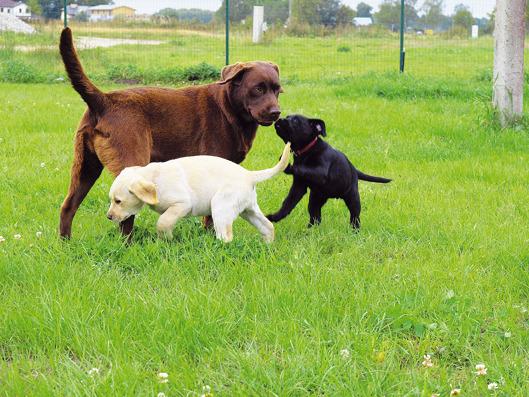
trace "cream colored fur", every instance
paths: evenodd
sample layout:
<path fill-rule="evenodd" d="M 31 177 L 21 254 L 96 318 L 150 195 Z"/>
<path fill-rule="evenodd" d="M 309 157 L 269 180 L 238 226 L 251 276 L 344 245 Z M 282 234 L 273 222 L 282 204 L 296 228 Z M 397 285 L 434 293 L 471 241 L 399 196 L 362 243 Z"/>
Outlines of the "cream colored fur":
<path fill-rule="evenodd" d="M 274 227 L 262 213 L 257 203 L 255 184 L 271 178 L 284 170 L 288 164 L 290 149 L 290 142 L 285 147 L 279 163 L 272 168 L 259 171 L 249 171 L 230 161 L 215 156 L 196 156 L 180 158 L 162 163 L 151 163 L 144 167 L 128 167 L 121 172 L 111 186 L 109 195 L 111 202 L 107 215 L 114 222 L 119 223 L 136 214 L 147 204 L 160 215 L 157 224 L 157 230 L 160 237 L 171 238 L 176 222 L 185 216 L 212 216 L 217 238 L 228 243 L 233 239 L 232 224 L 239 215 L 257 228 L 266 242 L 272 242 L 274 238 Z"/>

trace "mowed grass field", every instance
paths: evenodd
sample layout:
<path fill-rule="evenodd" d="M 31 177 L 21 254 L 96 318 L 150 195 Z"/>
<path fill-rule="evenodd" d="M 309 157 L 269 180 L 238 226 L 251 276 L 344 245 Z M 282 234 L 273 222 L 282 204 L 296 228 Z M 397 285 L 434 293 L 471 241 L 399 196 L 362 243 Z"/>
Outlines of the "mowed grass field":
<path fill-rule="evenodd" d="M 361 182 L 362 230 L 355 234 L 348 225 L 348 212 L 343 202 L 331 201 L 324 207 L 322 225 L 308 230 L 307 198 L 276 229 L 276 242 L 264 245 L 255 229 L 239 219 L 234 226 L 235 241 L 225 246 L 191 217 L 177 224 L 174 242 L 156 240 L 155 215 L 145 209 L 137 220 L 133 243 L 127 246 L 105 216 L 111 179 L 106 172 L 85 200 L 74 221 L 72 241 L 61 241 L 57 235 L 59 208 L 68 187 L 74 131 L 86 105 L 68 84 L 0 84 L 0 234 L 6 240 L 0 243 L 0 395 L 13 396 L 197 396 L 209 393 L 218 396 L 447 396 L 455 388 L 464 396 L 529 396 L 529 201 L 529 135 L 525 126 L 501 131 L 494 123 L 490 107 L 490 82 L 483 78 L 488 68 L 439 72 L 435 54 L 427 51 L 431 75 L 411 72 L 402 76 L 375 70 L 355 74 L 334 64 L 331 77 L 315 79 L 313 43 L 321 42 L 337 54 L 335 39 L 307 39 L 297 61 L 305 68 L 293 72 L 288 62 L 280 65 L 286 77 L 281 102 L 284 114 L 300 113 L 327 121 L 328 142 L 348 155 L 353 164 L 365 172 L 395 179 L 389 186 Z M 261 127 L 244 167 L 258 169 L 274 165 L 284 145 L 272 128 Z M 266 214 L 277 209 L 290 188 L 290 176 L 281 175 L 258 186 L 259 203 Z M 48 70 L 62 70 L 57 54 L 50 51 L 48 56 L 3 52 L 4 62 L 8 55 Z M 96 51 L 113 61 L 132 51 L 128 46 L 80 52 L 88 71 L 98 71 Z M 145 48 L 169 64 L 171 49 L 162 46 Z M 452 51 L 470 55 L 475 50 L 455 43 Z M 275 54 L 287 54 L 290 47 L 281 42 L 275 44 Z M 487 375 L 476 376 L 476 364 L 485 363 Z M 160 383 L 158 373 L 168 373 L 168 382 Z M 183 66 L 182 58 L 176 55 L 173 66 Z M 499 389 L 489 392 L 487 384 L 496 382 Z M 201 38 L 196 35 L 193 48 L 201 48 Z M 371 60 L 369 53 L 362 51 L 360 59 Z M 422 364 L 430 354 L 432 366 Z"/>

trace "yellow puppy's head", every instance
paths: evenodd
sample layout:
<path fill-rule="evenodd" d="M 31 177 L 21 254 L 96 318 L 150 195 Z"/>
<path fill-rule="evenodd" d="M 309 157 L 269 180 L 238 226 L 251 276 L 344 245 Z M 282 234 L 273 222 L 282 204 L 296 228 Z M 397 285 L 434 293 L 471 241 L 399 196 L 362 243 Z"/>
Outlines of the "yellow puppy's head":
<path fill-rule="evenodd" d="M 113 183 L 110 189 L 109 195 L 110 201 L 110 207 L 107 213 L 107 218 L 116 223 L 121 223 L 131 216 L 136 214 L 140 211 L 144 204 L 153 205 L 158 204 L 158 198 L 155 184 L 144 179 L 137 171 L 140 167 L 130 167 L 124 169 L 118 176 Z"/>

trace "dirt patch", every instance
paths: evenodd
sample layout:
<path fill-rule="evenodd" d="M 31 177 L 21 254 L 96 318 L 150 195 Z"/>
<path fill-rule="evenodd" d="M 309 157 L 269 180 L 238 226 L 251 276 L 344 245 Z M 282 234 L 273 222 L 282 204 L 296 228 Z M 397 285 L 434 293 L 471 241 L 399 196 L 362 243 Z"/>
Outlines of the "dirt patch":
<path fill-rule="evenodd" d="M 156 40 L 142 40 L 132 39 L 110 38 L 80 36 L 75 40 L 76 48 L 80 50 L 99 48 L 106 48 L 121 45 L 159 45 L 165 43 L 164 41 Z M 15 51 L 26 52 L 31 52 L 45 50 L 57 51 L 57 46 L 22 45 L 18 45 L 13 47 Z"/>

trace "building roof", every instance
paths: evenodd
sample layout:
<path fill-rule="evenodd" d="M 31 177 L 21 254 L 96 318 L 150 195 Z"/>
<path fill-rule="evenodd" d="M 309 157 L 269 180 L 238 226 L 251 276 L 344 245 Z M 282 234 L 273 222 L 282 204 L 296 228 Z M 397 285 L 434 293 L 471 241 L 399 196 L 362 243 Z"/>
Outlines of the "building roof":
<path fill-rule="evenodd" d="M 20 2 L 18 2 L 11 0 L 0 0 L 0 7 L 10 8 L 14 8 L 16 6 L 20 4 Z"/>
<path fill-rule="evenodd" d="M 353 19 L 353 23 L 357 26 L 367 26 L 372 25 L 373 21 L 371 17 L 356 17 Z"/>

